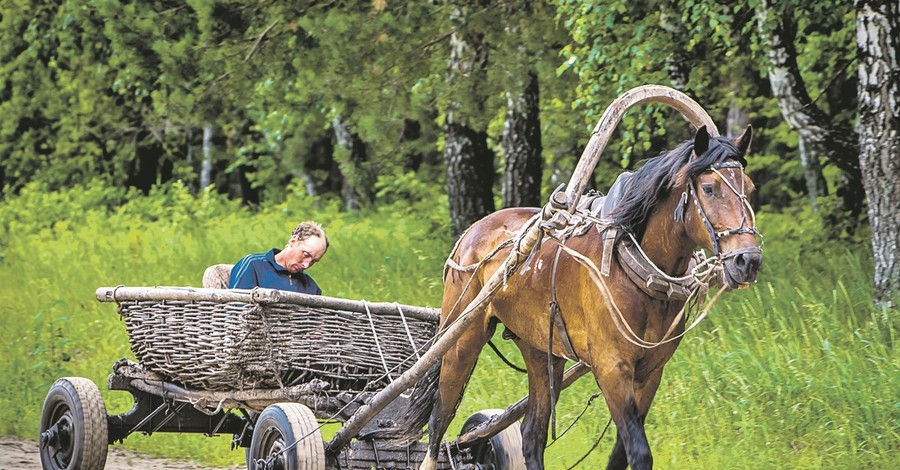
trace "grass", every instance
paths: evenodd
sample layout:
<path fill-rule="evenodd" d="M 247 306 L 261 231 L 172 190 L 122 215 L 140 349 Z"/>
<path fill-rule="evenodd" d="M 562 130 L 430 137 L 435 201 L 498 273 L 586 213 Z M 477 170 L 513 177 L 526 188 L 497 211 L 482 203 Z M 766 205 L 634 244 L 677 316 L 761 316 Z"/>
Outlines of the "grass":
<path fill-rule="evenodd" d="M 105 391 L 106 377 L 117 358 L 131 357 L 124 328 L 112 305 L 95 302 L 94 291 L 100 286 L 198 285 L 204 267 L 281 245 L 296 221 L 315 218 L 327 227 L 333 244 L 325 260 L 310 271 L 329 296 L 435 306 L 441 301 L 441 266 L 453 242 L 435 220 L 446 220 L 443 206 L 428 214 L 397 207 L 349 215 L 324 202 L 297 198 L 253 214 L 208 194 L 197 199 L 177 191 L 149 198 L 128 200 L 109 211 L 74 205 L 51 220 L 44 219 L 41 198 L 0 202 L 0 227 L 7 236 L 0 243 L 0 334 L 5 339 L 0 348 L 0 434 L 36 439 L 42 400 L 53 381 L 62 376 L 84 376 L 99 384 L 110 414 L 126 412 L 131 405 L 128 393 Z M 791 220 L 762 216 L 761 229 L 767 236 L 764 270 L 756 287 L 724 296 L 707 320 L 686 338 L 668 367 L 646 426 L 656 464 L 661 468 L 895 468 L 900 466 L 900 361 L 896 352 L 897 311 L 878 311 L 871 306 L 871 257 L 865 245 L 799 242 Z M 547 450 L 547 468 L 569 468 L 591 449 L 610 417 L 600 397 L 576 420 L 598 387 L 585 377 L 564 393 L 557 410 L 558 432 L 574 422 L 573 429 Z M 483 408 L 504 408 L 526 394 L 526 380 L 485 349 L 449 436 L 455 436 L 464 418 Z M 240 464 L 244 453 L 228 451 L 230 437 L 161 435 L 129 437 L 123 445 L 160 456 L 197 459 L 211 465 Z M 578 468 L 603 467 L 615 439 L 613 425 L 595 449 Z M 509 342 L 496 341 L 510 359 L 522 363 Z"/>

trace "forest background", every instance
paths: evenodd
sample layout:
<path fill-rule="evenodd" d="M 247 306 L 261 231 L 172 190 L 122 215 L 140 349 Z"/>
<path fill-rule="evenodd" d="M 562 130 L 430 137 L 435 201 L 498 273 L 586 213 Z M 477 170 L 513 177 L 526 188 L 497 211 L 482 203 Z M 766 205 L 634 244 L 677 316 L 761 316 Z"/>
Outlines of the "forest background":
<path fill-rule="evenodd" d="M 765 240 L 765 263 L 758 286 L 726 296 L 698 332 L 688 336 L 671 364 L 647 423 L 656 462 L 665 467 L 895 468 L 900 460 L 900 361 L 894 347 L 899 271 L 893 254 L 900 241 L 900 172 L 898 7 L 896 2 L 709 1 L 409 2 L 64 1 L 3 1 L 0 32 L 0 329 L 7 341 L 0 346 L 0 435 L 35 437 L 42 398 L 56 377 L 87 376 L 102 386 L 113 361 L 131 355 L 122 324 L 112 310 L 93 301 L 93 290 L 104 285 L 197 285 L 204 267 L 281 244 L 295 222 L 313 217 L 326 225 L 335 248 L 312 273 L 330 296 L 438 306 L 441 266 L 457 235 L 473 221 L 500 207 L 543 204 L 556 185 L 567 181 L 595 123 L 611 100 L 633 86 L 656 82 L 682 90 L 704 106 L 728 136 L 755 127 L 748 172 L 759 188 L 752 199 Z M 692 136 L 688 123 L 664 108 L 645 106 L 626 115 L 589 186 L 605 191 L 618 173 Z M 502 408 L 524 395 L 524 378 L 485 353 L 458 414 L 463 418 L 482 407 Z M 143 451 L 225 464 L 241 460 L 223 439 L 153 437 L 125 441 Z M 609 416 L 596 402 L 562 442 L 547 450 L 549 468 L 567 468 L 592 448 Z M 597 387 L 585 379 L 564 395 L 559 420 L 573 421 Z M 613 444 L 611 432 L 582 465 L 601 466 Z M 110 412 L 126 412 L 129 397 L 103 391 Z"/>

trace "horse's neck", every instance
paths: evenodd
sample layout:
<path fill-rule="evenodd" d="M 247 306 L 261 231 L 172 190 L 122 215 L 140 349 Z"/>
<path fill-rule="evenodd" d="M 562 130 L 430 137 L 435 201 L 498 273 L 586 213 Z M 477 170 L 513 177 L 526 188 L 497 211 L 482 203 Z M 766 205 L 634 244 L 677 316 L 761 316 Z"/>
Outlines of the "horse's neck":
<path fill-rule="evenodd" d="M 683 275 L 687 268 L 694 248 L 694 242 L 689 238 L 681 221 L 675 221 L 673 215 L 674 209 L 677 199 L 670 197 L 654 211 L 649 216 L 646 228 L 643 237 L 639 242 L 642 248 L 649 258 L 656 266 L 669 275 L 676 276 Z"/>

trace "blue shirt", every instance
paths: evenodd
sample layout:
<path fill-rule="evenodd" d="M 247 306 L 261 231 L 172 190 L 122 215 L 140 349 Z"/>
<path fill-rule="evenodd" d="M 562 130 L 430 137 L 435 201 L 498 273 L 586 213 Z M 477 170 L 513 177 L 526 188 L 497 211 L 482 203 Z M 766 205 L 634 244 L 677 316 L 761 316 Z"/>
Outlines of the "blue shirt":
<path fill-rule="evenodd" d="M 315 295 L 321 295 L 322 291 L 313 279 L 307 274 L 303 272 L 292 274 L 276 262 L 275 257 L 281 250 L 274 248 L 267 253 L 251 254 L 240 259 L 233 267 L 229 281 L 229 288 L 242 289 L 251 289 L 255 287 L 269 288 Z"/>

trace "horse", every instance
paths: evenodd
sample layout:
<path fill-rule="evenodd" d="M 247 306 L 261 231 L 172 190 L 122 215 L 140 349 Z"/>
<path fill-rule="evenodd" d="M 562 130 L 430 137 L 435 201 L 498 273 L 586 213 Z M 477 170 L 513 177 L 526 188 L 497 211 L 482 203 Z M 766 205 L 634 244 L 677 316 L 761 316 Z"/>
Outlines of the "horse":
<path fill-rule="evenodd" d="M 420 468 L 435 469 L 440 445 L 482 348 L 492 338 L 498 322 L 503 324 L 521 352 L 527 369 L 529 399 L 522 425 L 524 458 L 528 469 L 542 469 L 551 412 L 558 397 L 565 360 L 580 361 L 589 367 L 602 393 L 618 432 L 607 469 L 652 469 L 652 456 L 643 424 L 662 378 L 663 369 L 677 348 L 686 326 L 685 302 L 697 301 L 695 290 L 686 295 L 672 295 L 673 288 L 653 291 L 625 257 L 638 252 L 662 279 L 679 279 L 693 267 L 696 247 L 706 248 L 719 268 L 712 284 L 722 283 L 722 290 L 744 288 L 754 283 L 763 260 L 759 234 L 748 198 L 755 186 L 744 170 L 753 129 L 749 126 L 738 138 L 711 137 L 704 126 L 697 130 L 692 140 L 650 159 L 614 187 L 619 196 L 600 217 L 587 217 L 586 227 L 538 244 L 523 271 L 510 274 L 475 321 L 416 385 L 403 425 L 409 438 L 420 437 L 428 420 L 428 453 Z M 539 208 L 507 208 L 485 216 L 462 234 L 445 267 L 441 327 L 452 323 L 501 264 L 516 234 L 540 215 Z M 593 265 L 593 271 L 585 267 L 585 260 Z"/>

